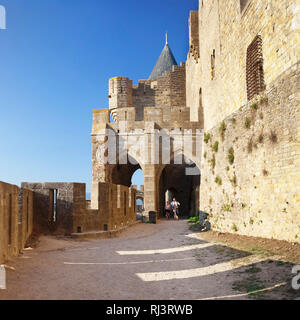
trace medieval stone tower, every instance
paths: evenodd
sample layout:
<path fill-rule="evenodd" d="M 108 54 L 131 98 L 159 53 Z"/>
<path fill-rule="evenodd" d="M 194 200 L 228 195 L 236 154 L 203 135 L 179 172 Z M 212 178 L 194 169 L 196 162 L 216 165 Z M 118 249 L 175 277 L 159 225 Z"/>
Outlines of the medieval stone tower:
<path fill-rule="evenodd" d="M 94 110 L 92 135 L 93 167 L 92 205 L 97 206 L 99 196 L 98 182 L 107 182 L 130 186 L 133 173 L 139 168 L 143 169 L 145 180 L 145 209 L 162 213 L 166 191 L 170 191 L 184 204 L 183 211 L 185 216 L 196 214 L 199 210 L 208 213 L 213 228 L 222 231 L 294 241 L 300 241 L 300 133 L 299 82 L 299 7 L 295 0 L 282 1 L 226 0 L 199 0 L 199 10 L 190 12 L 189 27 L 189 39 L 190 47 L 186 61 L 178 66 L 167 40 L 161 54 L 149 78 L 135 84 L 127 77 L 116 77 L 109 80 L 109 109 Z"/>
<path fill-rule="evenodd" d="M 158 60 L 148 80 L 140 80 L 137 85 L 133 85 L 131 80 L 125 77 L 116 77 L 109 80 L 109 110 L 95 110 L 92 136 L 93 152 L 93 174 L 92 205 L 96 206 L 98 202 L 98 182 L 105 182 L 131 186 L 131 178 L 136 169 L 142 169 L 145 177 L 145 207 L 146 211 L 154 210 L 162 214 L 165 201 L 165 194 L 167 190 L 173 190 L 173 194 L 182 202 L 182 213 L 186 216 L 193 215 L 199 207 L 200 163 L 200 157 L 196 158 L 196 150 L 200 155 L 200 150 L 202 138 L 201 123 L 190 121 L 190 110 L 186 106 L 186 72 L 184 63 L 178 66 L 167 40 Z M 104 154 L 108 159 L 103 162 Z M 199 142 L 196 149 L 197 137 Z M 110 115 L 114 120 L 110 122 Z M 192 170 L 198 166 L 198 170 Z M 188 139 L 189 143 L 184 144 Z"/>

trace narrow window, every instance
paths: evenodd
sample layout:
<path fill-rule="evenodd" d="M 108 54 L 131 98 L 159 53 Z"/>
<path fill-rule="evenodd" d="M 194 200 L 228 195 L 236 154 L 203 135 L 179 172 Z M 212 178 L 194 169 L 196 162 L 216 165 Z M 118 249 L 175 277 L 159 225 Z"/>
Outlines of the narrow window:
<path fill-rule="evenodd" d="M 262 39 L 260 35 L 257 35 L 253 41 L 250 45 L 247 50 L 246 74 L 247 88 L 247 94 L 248 100 L 251 100 L 254 96 L 258 94 L 265 89 L 264 78 L 263 60 L 262 43 Z"/>
<path fill-rule="evenodd" d="M 50 189 L 49 192 L 49 222 L 56 222 L 57 220 L 57 204 L 58 190 L 56 189 Z"/>
<path fill-rule="evenodd" d="M 57 202 L 58 190 L 56 189 L 54 189 L 53 209 L 53 221 L 56 222 L 57 220 Z"/>
<path fill-rule="evenodd" d="M 215 50 L 214 48 L 213 53 L 211 56 L 211 79 L 212 81 L 215 77 Z"/>

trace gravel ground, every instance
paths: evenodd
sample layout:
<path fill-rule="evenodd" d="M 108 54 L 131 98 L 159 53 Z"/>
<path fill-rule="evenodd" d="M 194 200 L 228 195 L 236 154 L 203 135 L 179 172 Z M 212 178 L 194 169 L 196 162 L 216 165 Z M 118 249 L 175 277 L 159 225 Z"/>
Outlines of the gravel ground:
<path fill-rule="evenodd" d="M 0 290 L 0 300 L 9 299 L 22 299 L 63 300 L 67 299 L 126 300 L 157 300 L 164 299 L 168 300 L 179 299 L 185 300 L 210 299 L 294 299 L 300 298 L 300 292 L 291 288 L 292 271 L 293 264 L 284 258 L 254 246 L 240 249 L 235 243 L 232 247 L 229 240 L 212 232 L 202 233 L 192 233 L 186 221 L 161 221 L 157 224 L 139 224 L 127 230 L 117 238 L 108 239 L 78 240 L 41 236 L 37 246 L 31 250 L 26 250 L 18 257 L 6 263 L 7 283 L 7 290 Z"/>

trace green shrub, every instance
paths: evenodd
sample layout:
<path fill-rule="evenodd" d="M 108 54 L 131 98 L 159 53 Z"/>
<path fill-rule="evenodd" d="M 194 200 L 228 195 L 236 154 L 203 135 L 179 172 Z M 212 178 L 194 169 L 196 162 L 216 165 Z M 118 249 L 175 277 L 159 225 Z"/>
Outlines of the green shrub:
<path fill-rule="evenodd" d="M 224 141 L 225 133 L 226 129 L 226 125 L 224 121 L 223 120 L 219 128 L 219 131 L 223 141 Z"/>
<path fill-rule="evenodd" d="M 188 221 L 188 223 L 194 223 L 192 224 L 199 223 L 199 216 L 193 216 L 195 217 L 190 217 Z"/>
<path fill-rule="evenodd" d="M 247 117 L 246 117 L 244 125 L 246 129 L 249 129 L 251 126 L 251 120 Z"/>
<path fill-rule="evenodd" d="M 213 146 L 213 150 L 216 152 L 218 152 L 219 143 L 220 142 L 216 141 Z"/>
<path fill-rule="evenodd" d="M 232 230 L 236 232 L 238 231 L 238 229 L 236 225 L 237 224 L 233 224 L 232 226 Z"/>
<path fill-rule="evenodd" d="M 234 162 L 234 158 L 235 160 L 234 153 L 234 149 L 231 147 L 228 151 L 228 160 L 231 166 Z"/>
<path fill-rule="evenodd" d="M 222 180 L 218 175 L 215 179 L 215 183 L 219 184 L 217 185 L 222 185 Z"/>
<path fill-rule="evenodd" d="M 261 104 L 268 103 L 268 97 L 262 97 L 260 100 L 260 102 Z"/>
<path fill-rule="evenodd" d="M 215 155 L 213 153 L 213 156 L 211 160 L 211 163 L 212 169 L 215 169 L 216 163 Z"/>
<path fill-rule="evenodd" d="M 211 137 L 210 133 L 204 133 L 204 139 L 205 143 L 208 143 Z"/>
<path fill-rule="evenodd" d="M 229 204 L 223 204 L 222 209 L 221 207 L 222 211 L 228 212 L 231 212 L 231 205 Z"/>
<path fill-rule="evenodd" d="M 234 175 L 232 179 L 230 180 L 234 187 L 235 186 L 236 188 L 237 184 L 237 178 L 235 173 L 234 171 Z"/>
<path fill-rule="evenodd" d="M 250 108 L 254 110 L 257 110 L 258 108 L 258 107 L 257 103 L 255 103 L 251 105 Z"/>

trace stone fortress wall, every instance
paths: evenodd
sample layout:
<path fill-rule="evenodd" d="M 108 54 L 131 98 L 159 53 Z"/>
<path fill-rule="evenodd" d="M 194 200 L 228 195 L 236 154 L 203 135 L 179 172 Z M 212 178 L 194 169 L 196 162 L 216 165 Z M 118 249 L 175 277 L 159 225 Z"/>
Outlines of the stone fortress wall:
<path fill-rule="evenodd" d="M 210 214 L 210 220 L 214 229 L 224 232 L 236 232 L 240 234 L 299 242 L 300 234 L 300 113 L 299 103 L 294 98 L 300 89 L 300 72 L 299 63 L 281 75 L 264 94 L 231 114 L 220 123 L 207 131 L 203 149 L 203 158 L 201 170 L 201 210 Z"/>
<path fill-rule="evenodd" d="M 299 5 L 296 0 L 280 1 L 263 0 L 259 1 L 249 0 L 199 0 L 199 11 L 192 11 L 190 17 L 190 49 L 186 63 L 187 93 L 187 106 L 191 108 L 191 121 L 197 120 L 197 111 L 201 99 L 204 115 L 205 129 L 210 129 L 230 114 L 247 103 L 246 70 L 246 60 L 247 48 L 258 33 L 262 39 L 264 78 L 267 89 L 280 75 L 299 61 Z M 212 80 L 212 57 L 214 61 L 214 75 Z M 199 96 L 202 91 L 202 100 Z"/>
<path fill-rule="evenodd" d="M 284 1 L 254 1 L 200 0 L 199 11 L 191 12 L 189 23 L 190 29 L 190 49 L 186 65 L 187 106 L 191 111 L 191 121 L 198 121 L 197 116 L 202 115 L 205 129 L 201 165 L 201 178 L 200 209 L 209 213 L 213 229 L 235 233 L 300 242 L 300 148 L 299 71 L 300 7 L 296 0 Z M 249 46 L 258 34 L 261 38 L 262 50 L 256 54 L 262 54 L 264 85 L 258 94 L 249 99 L 249 84 L 247 88 L 247 63 Z"/>

